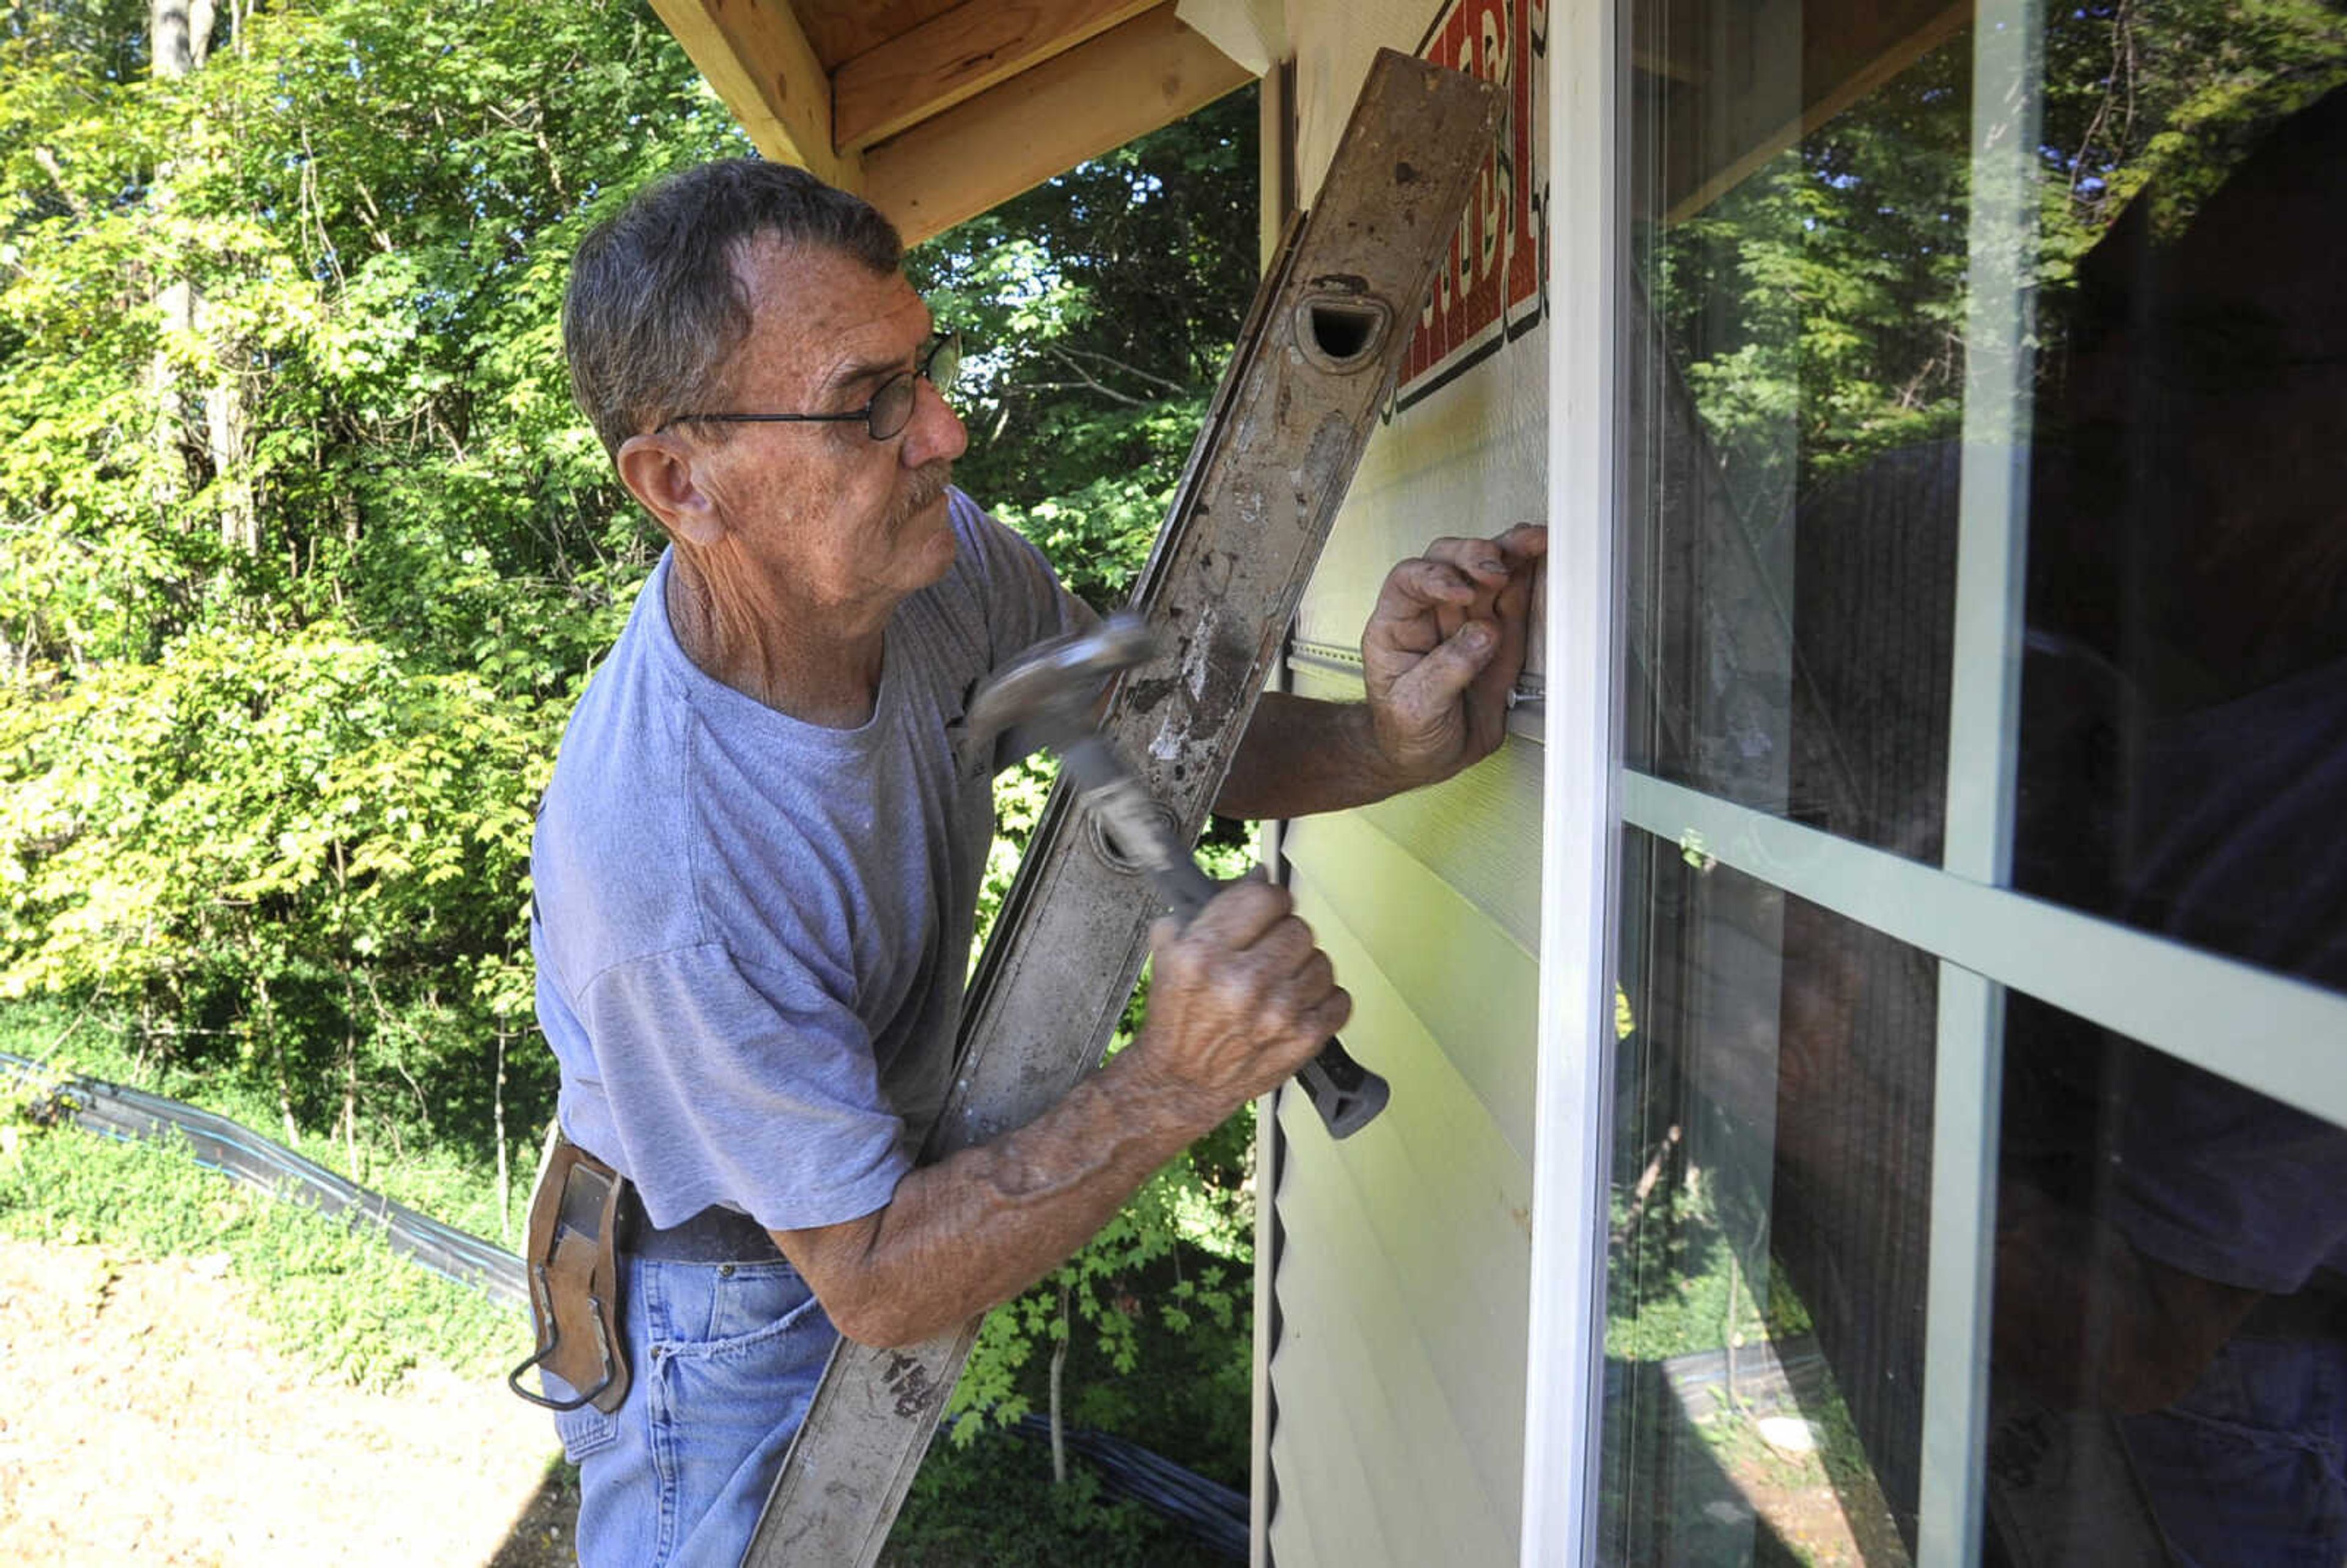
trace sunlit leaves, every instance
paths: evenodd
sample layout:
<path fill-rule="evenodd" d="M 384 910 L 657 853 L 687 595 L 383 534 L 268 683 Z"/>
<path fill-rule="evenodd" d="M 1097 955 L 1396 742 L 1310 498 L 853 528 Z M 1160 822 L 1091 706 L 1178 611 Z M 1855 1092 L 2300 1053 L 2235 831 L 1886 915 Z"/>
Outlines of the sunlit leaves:
<path fill-rule="evenodd" d="M 745 146 L 673 41 L 641 4 L 436 5 L 422 0 L 309 0 L 224 21 L 204 68 L 171 84 L 144 77 L 145 7 L 59 4 L 18 6 L 0 39 L 0 989 L 99 994 L 129 1006 L 165 1050 L 210 1052 L 279 1075 L 299 1111 L 337 1076 L 423 1106 L 487 1101 L 485 1041 L 528 1019 L 526 866 L 531 809 L 570 702 L 651 558 L 651 540 L 569 405 L 557 329 L 568 256 L 588 223 L 655 173 Z M 232 508 L 250 506 L 258 548 L 223 540 Z M 164 310 L 175 280 L 195 285 L 192 317 Z M 542 1087 L 541 1051 L 515 1071 Z"/>

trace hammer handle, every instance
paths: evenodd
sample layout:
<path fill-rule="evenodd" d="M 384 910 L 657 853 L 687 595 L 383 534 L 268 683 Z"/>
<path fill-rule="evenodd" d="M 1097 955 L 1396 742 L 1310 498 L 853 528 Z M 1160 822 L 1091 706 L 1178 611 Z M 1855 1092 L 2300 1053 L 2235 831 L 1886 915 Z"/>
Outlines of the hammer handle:
<path fill-rule="evenodd" d="M 1090 737 L 1066 749 L 1064 759 L 1086 801 L 1097 812 L 1125 854 L 1145 866 L 1178 918 L 1186 925 L 1220 890 L 1155 812 L 1137 779 L 1100 739 Z M 1342 1140 L 1374 1120 L 1390 1100 L 1389 1081 L 1353 1059 L 1338 1038 L 1332 1036 L 1295 1077 L 1335 1139 Z"/>

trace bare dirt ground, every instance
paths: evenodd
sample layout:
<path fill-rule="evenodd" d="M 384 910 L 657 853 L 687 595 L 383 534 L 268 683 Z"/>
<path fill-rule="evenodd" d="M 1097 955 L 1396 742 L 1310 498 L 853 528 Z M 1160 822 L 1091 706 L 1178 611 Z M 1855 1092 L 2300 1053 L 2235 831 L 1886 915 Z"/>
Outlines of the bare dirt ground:
<path fill-rule="evenodd" d="M 220 1260 L 114 1261 L 103 1248 L 0 1241 L 0 1563 L 36 1564 L 434 1564 L 539 1568 L 569 1563 L 577 1493 L 561 1479 L 548 1420 L 490 1379 L 474 1383 L 435 1369 L 412 1374 L 395 1393 L 368 1394 L 326 1379 L 272 1344 Z"/>

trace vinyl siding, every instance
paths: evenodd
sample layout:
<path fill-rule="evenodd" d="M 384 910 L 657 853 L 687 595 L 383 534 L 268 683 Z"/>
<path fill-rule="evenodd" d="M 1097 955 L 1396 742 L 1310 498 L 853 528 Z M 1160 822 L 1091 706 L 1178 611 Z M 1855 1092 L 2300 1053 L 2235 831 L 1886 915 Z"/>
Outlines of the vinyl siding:
<path fill-rule="evenodd" d="M 1272 1560 L 1282 1565 L 1512 1562 L 1520 1502 L 1529 1277 L 1532 1112 L 1538 974 L 1530 947 L 1536 929 L 1540 749 L 1521 739 L 1450 784 L 1368 810 L 1293 823 L 1284 840 L 1291 886 L 1356 1003 L 1348 1047 L 1392 1081 L 1394 1101 L 1379 1121 L 1343 1144 L 1332 1143 L 1302 1098 L 1285 1096 L 1280 1119 L 1286 1146 L 1277 1201 L 1283 1237 L 1273 1276 L 1282 1332 L 1267 1369 L 1279 1410 L 1269 1455 L 1280 1501 L 1270 1525 Z M 1298 689 L 1337 694 L 1340 681 L 1299 679 Z"/>
<path fill-rule="evenodd" d="M 1279 839 L 1286 876 L 1356 1003 L 1347 1046 L 1391 1081 L 1394 1098 L 1382 1118 L 1341 1144 L 1331 1141 L 1301 1095 L 1282 1094 L 1267 1248 L 1259 1440 L 1269 1522 L 1258 1548 L 1278 1568 L 1506 1564 L 1517 1560 L 1526 1413 L 1543 756 L 1533 707 L 1500 753 L 1452 781 L 1366 809 L 1286 824 Z M 1376 431 L 1297 617 L 1287 684 L 1305 695 L 1359 701 L 1358 638 L 1389 568 L 1446 535 L 1488 534 L 1542 514 L 1546 487 L 1545 334 L 1533 329 L 1396 415 Z M 1444 7 L 1440 0 L 1289 0 L 1286 17 L 1296 56 L 1297 190 L 1311 201 L 1376 47 L 1414 51 Z"/>

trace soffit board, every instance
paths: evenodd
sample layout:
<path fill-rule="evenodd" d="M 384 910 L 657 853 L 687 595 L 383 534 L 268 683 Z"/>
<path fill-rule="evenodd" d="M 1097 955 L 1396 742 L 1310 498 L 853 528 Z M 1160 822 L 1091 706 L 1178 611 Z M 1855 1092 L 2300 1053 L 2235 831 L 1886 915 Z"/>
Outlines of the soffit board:
<path fill-rule="evenodd" d="M 806 167 L 832 183 L 868 195 L 914 242 L 1099 153 L 1189 113 L 1251 77 L 1177 15 L 1174 0 L 653 0 L 660 15 L 764 156 Z"/>

